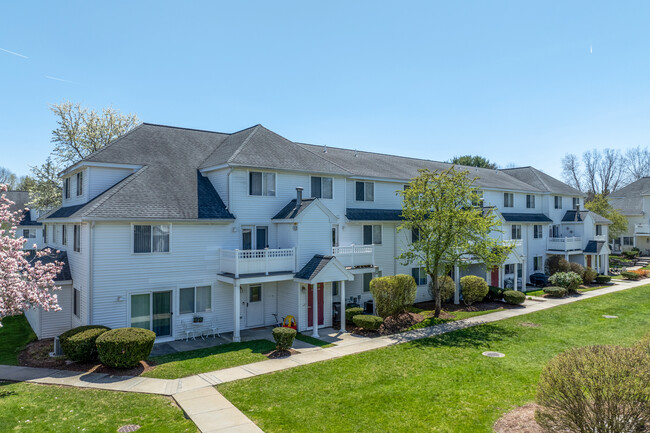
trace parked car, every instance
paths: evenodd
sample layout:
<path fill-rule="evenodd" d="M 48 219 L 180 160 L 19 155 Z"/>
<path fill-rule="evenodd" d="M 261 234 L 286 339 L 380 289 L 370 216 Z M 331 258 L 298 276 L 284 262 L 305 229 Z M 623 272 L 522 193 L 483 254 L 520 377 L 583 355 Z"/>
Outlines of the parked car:
<path fill-rule="evenodd" d="M 548 285 L 548 277 L 546 274 L 542 273 L 532 273 L 529 278 L 531 284 L 537 287 L 539 286 L 544 287 Z"/>

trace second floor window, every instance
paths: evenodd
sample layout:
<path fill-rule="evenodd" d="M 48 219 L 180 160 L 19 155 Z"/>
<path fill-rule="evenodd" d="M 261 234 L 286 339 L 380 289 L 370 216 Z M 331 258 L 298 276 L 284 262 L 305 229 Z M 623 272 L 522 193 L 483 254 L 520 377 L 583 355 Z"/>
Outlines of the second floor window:
<path fill-rule="evenodd" d="M 534 256 L 533 267 L 534 271 L 539 271 L 543 270 L 543 256 L 536 256 L 535 258 Z"/>
<path fill-rule="evenodd" d="M 580 199 L 576 197 L 574 197 L 573 200 L 573 209 L 577 209 L 579 207 L 580 203 Z"/>
<path fill-rule="evenodd" d="M 47 237 L 47 225 L 43 225 L 42 234 L 44 243 L 46 243 L 48 242 Z"/>
<path fill-rule="evenodd" d="M 420 240 L 420 233 L 418 228 L 413 228 L 411 232 L 411 241 L 412 243 L 417 242 Z"/>
<path fill-rule="evenodd" d="M 80 197 L 83 193 L 83 172 L 80 172 L 76 174 L 76 195 Z"/>
<path fill-rule="evenodd" d="M 363 225 L 363 244 L 365 245 L 382 244 L 382 225 Z"/>
<path fill-rule="evenodd" d="M 536 207 L 535 200 L 535 195 L 528 194 L 527 196 L 526 194 L 526 207 L 529 208 L 534 208 Z"/>
<path fill-rule="evenodd" d="M 333 199 L 333 179 L 330 177 L 321 177 L 311 176 L 311 196 L 315 198 L 328 199 Z"/>
<path fill-rule="evenodd" d="M 70 178 L 68 177 L 64 179 L 64 197 L 67 199 L 71 198 L 70 197 Z"/>
<path fill-rule="evenodd" d="M 162 253 L 170 251 L 170 225 L 133 225 L 133 238 L 134 242 L 133 249 L 133 253 Z"/>
<path fill-rule="evenodd" d="M 562 197 L 560 196 L 554 196 L 554 205 L 555 209 L 562 209 Z"/>
<path fill-rule="evenodd" d="M 75 252 L 80 252 L 81 232 L 81 226 L 77 224 L 76 223 L 73 227 L 73 248 Z"/>
<path fill-rule="evenodd" d="M 543 226 L 541 225 L 534 225 L 534 237 L 535 239 L 539 239 L 543 237 L 542 230 L 543 230 Z"/>
<path fill-rule="evenodd" d="M 263 172 L 249 172 L 249 194 L 257 196 L 276 196 L 276 180 L 275 173 Z"/>
<path fill-rule="evenodd" d="M 418 286 L 427 284 L 427 275 L 424 268 L 420 267 L 415 267 L 417 268 L 412 268 L 412 275 L 415 280 L 415 281 Z"/>
<path fill-rule="evenodd" d="M 65 224 L 63 224 L 62 227 L 62 243 L 63 245 L 67 245 L 67 228 Z"/>
<path fill-rule="evenodd" d="M 602 227 L 602 225 L 596 225 L 596 235 L 598 236 L 602 236 L 603 232 Z"/>
<path fill-rule="evenodd" d="M 374 182 L 363 182 L 357 181 L 355 185 L 356 191 L 356 201 L 374 201 Z"/>
<path fill-rule="evenodd" d="M 483 195 L 483 191 L 479 190 L 475 191 L 476 196 L 472 200 L 472 205 L 476 207 L 483 207 L 484 203 Z"/>
<path fill-rule="evenodd" d="M 36 238 L 36 230 L 34 229 L 24 229 L 23 232 L 23 238 L 27 239 L 30 238 Z"/>
<path fill-rule="evenodd" d="M 521 225 L 512 225 L 511 230 L 511 239 L 516 240 L 520 240 L 521 238 Z"/>
<path fill-rule="evenodd" d="M 512 208 L 514 205 L 514 194 L 512 193 L 504 193 L 504 207 L 508 208 Z"/>

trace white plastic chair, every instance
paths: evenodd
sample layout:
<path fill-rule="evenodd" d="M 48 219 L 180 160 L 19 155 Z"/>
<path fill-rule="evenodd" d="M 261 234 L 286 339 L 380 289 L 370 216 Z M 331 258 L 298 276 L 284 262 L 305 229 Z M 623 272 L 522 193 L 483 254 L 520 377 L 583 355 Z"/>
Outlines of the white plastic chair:
<path fill-rule="evenodd" d="M 184 319 L 181 323 L 182 329 L 186 336 L 185 341 L 189 341 L 190 335 L 193 340 L 197 339 L 196 338 L 196 331 L 193 326 L 192 324 L 185 320 Z"/>
<path fill-rule="evenodd" d="M 212 319 L 207 326 L 205 330 L 208 331 L 208 330 L 212 331 L 212 334 L 207 334 L 213 336 L 213 338 L 216 338 L 218 335 L 220 338 L 220 334 L 218 332 L 217 320 L 216 319 Z"/>

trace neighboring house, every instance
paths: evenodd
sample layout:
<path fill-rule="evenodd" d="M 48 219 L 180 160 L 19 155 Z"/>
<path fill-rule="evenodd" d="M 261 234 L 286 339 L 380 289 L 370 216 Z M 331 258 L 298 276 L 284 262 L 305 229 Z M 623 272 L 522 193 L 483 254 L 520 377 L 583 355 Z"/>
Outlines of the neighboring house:
<path fill-rule="evenodd" d="M 613 245 L 614 251 L 625 251 L 637 247 L 645 255 L 650 255 L 650 177 L 644 177 L 610 194 L 608 199 L 613 208 L 617 210 L 628 219 L 628 231 L 614 240 Z"/>
<path fill-rule="evenodd" d="M 8 191 L 4 193 L 7 199 L 15 203 L 11 207 L 11 211 L 24 211 L 23 216 L 15 234 L 23 237 L 27 240 L 23 247 L 24 250 L 41 249 L 44 247 L 43 232 L 44 228 L 41 222 L 38 222 L 39 212 L 31 209 L 25 212 L 24 209 L 29 208 L 28 204 L 29 200 L 29 193 L 26 191 Z"/>
<path fill-rule="evenodd" d="M 423 168 L 438 170 L 450 167 L 447 163 L 292 142 L 259 125 L 231 134 L 143 124 L 61 173 L 64 188 L 62 206 L 39 218 L 47 228 L 47 245 L 66 252 L 72 278 L 73 309 L 56 313 L 69 325 L 102 324 L 111 327 L 135 326 L 155 330 L 159 341 L 182 338 L 192 329 L 195 315 L 239 341 L 240 330 L 276 324 L 274 316 L 294 315 L 301 332 L 331 326 L 344 304 L 355 303 L 372 311 L 370 280 L 377 275 L 412 274 L 418 283 L 417 301 L 429 300 L 426 274 L 415 265 L 405 265 L 395 258 L 415 234 L 398 230 L 402 203 L 397 193 Z M 583 194 L 534 169 L 493 170 L 467 167 L 483 197 L 483 206 L 494 208 L 503 225 L 503 232 L 494 235 L 515 247 L 503 266 L 493 270 L 479 264 L 455 273 L 456 281 L 465 274 L 481 275 L 492 284 L 520 289 L 530 273 L 542 271 L 548 254 L 560 254 L 572 260 L 605 269 L 609 250 L 597 244 L 607 233 L 607 222 L 598 223 L 591 213 L 579 210 Z"/>

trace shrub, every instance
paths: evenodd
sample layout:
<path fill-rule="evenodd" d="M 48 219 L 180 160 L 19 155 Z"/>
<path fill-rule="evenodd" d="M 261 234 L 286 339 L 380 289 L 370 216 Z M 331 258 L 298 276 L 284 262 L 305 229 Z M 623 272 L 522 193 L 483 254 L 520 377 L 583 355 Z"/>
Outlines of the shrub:
<path fill-rule="evenodd" d="M 277 350 L 285 351 L 289 350 L 292 346 L 297 333 L 295 329 L 282 327 L 277 327 L 272 330 L 272 334 L 275 341 Z"/>
<path fill-rule="evenodd" d="M 641 277 L 642 276 L 638 274 L 633 272 L 621 272 L 621 276 L 625 279 L 629 280 L 633 280 L 635 281 L 640 279 Z"/>
<path fill-rule="evenodd" d="M 354 307 L 350 308 L 347 308 L 345 311 L 346 323 L 349 324 L 353 324 L 353 317 L 357 315 L 361 315 L 364 311 L 364 309 L 360 307 Z"/>
<path fill-rule="evenodd" d="M 649 405 L 650 393 L 650 357 L 636 348 L 627 348 L 616 346 L 591 346 L 572 349 L 557 356 L 549 362 L 542 372 L 537 392 L 537 403 L 541 406 L 536 413 L 536 419 L 545 432 L 643 432 L 645 426 L 650 425 L 650 409 Z"/>
<path fill-rule="evenodd" d="M 97 359 L 96 339 L 104 333 L 111 329 L 100 325 L 91 325 L 87 326 L 82 326 L 66 331 L 58 337 L 63 351 L 67 358 L 73 361 L 80 362 L 91 362 Z"/>
<path fill-rule="evenodd" d="M 646 278 L 650 274 L 650 270 L 641 269 L 637 269 L 635 270 L 631 270 L 627 272 L 633 273 L 638 275 L 642 278 Z"/>
<path fill-rule="evenodd" d="M 586 284 L 591 284 L 597 276 L 597 272 L 593 269 L 589 267 L 588 266 L 585 270 L 583 277 L 583 283 Z"/>
<path fill-rule="evenodd" d="M 156 336 L 152 331 L 140 328 L 118 328 L 104 333 L 97 339 L 96 343 L 100 361 L 107 366 L 115 368 L 131 368 L 137 366 L 140 361 L 147 359 L 151 352 Z"/>
<path fill-rule="evenodd" d="M 559 272 L 549 277 L 549 282 L 553 285 L 562 287 L 566 288 L 569 293 L 573 293 L 577 291 L 579 287 L 582 282 L 582 278 L 577 274 L 573 272 Z"/>
<path fill-rule="evenodd" d="M 381 317 L 372 315 L 358 315 L 353 317 L 354 324 L 358 327 L 370 331 L 374 331 L 378 330 L 383 323 L 383 319 Z"/>
<path fill-rule="evenodd" d="M 568 261 L 561 256 L 557 255 L 552 255 L 546 260 L 545 267 L 545 273 L 550 276 L 551 276 L 559 272 L 567 272 L 571 271 L 570 265 Z"/>
<path fill-rule="evenodd" d="M 628 251 L 623 251 L 622 254 L 625 257 L 629 259 L 635 259 L 640 253 L 641 252 L 637 249 L 633 249 Z"/>
<path fill-rule="evenodd" d="M 441 298 L 441 302 L 448 302 L 453 296 L 455 292 L 455 284 L 452 278 L 447 275 L 438 277 Z M 429 284 L 429 292 L 432 299 L 435 299 L 435 295 L 433 285 L 433 280 Z"/>
<path fill-rule="evenodd" d="M 585 272 L 585 268 L 581 265 L 577 263 L 571 262 L 569 263 L 570 267 L 570 271 L 575 273 L 579 275 L 581 279 L 584 279 Z"/>
<path fill-rule="evenodd" d="M 505 289 L 493 286 L 488 286 L 488 291 L 487 298 L 494 301 L 499 301 L 503 299 L 503 294 L 505 291 Z"/>
<path fill-rule="evenodd" d="M 598 284 L 603 284 L 611 282 L 611 276 L 605 275 L 598 275 L 595 279 Z"/>
<path fill-rule="evenodd" d="M 634 346 L 638 349 L 644 352 L 649 356 L 650 356 L 650 333 L 648 333 Z"/>
<path fill-rule="evenodd" d="M 526 301 L 526 296 L 523 292 L 511 290 L 507 290 L 503 292 L 503 297 L 506 303 L 514 305 L 518 305 L 524 303 L 525 299 Z"/>
<path fill-rule="evenodd" d="M 460 282 L 461 286 L 461 291 L 464 303 L 467 305 L 483 300 L 489 291 L 487 282 L 483 278 L 476 276 L 470 275 L 461 278 Z"/>
<path fill-rule="evenodd" d="M 551 297 L 557 298 L 561 298 L 567 295 L 567 289 L 566 289 L 562 287 L 553 286 L 549 286 L 543 289 L 544 293 Z"/>
<path fill-rule="evenodd" d="M 370 285 L 370 290 L 374 298 L 376 309 L 378 315 L 385 318 L 391 316 L 396 317 L 405 312 L 408 307 L 412 306 L 415 300 L 417 288 L 416 282 L 412 276 L 403 274 L 397 274 L 399 275 L 381 277 L 371 280 Z"/>

